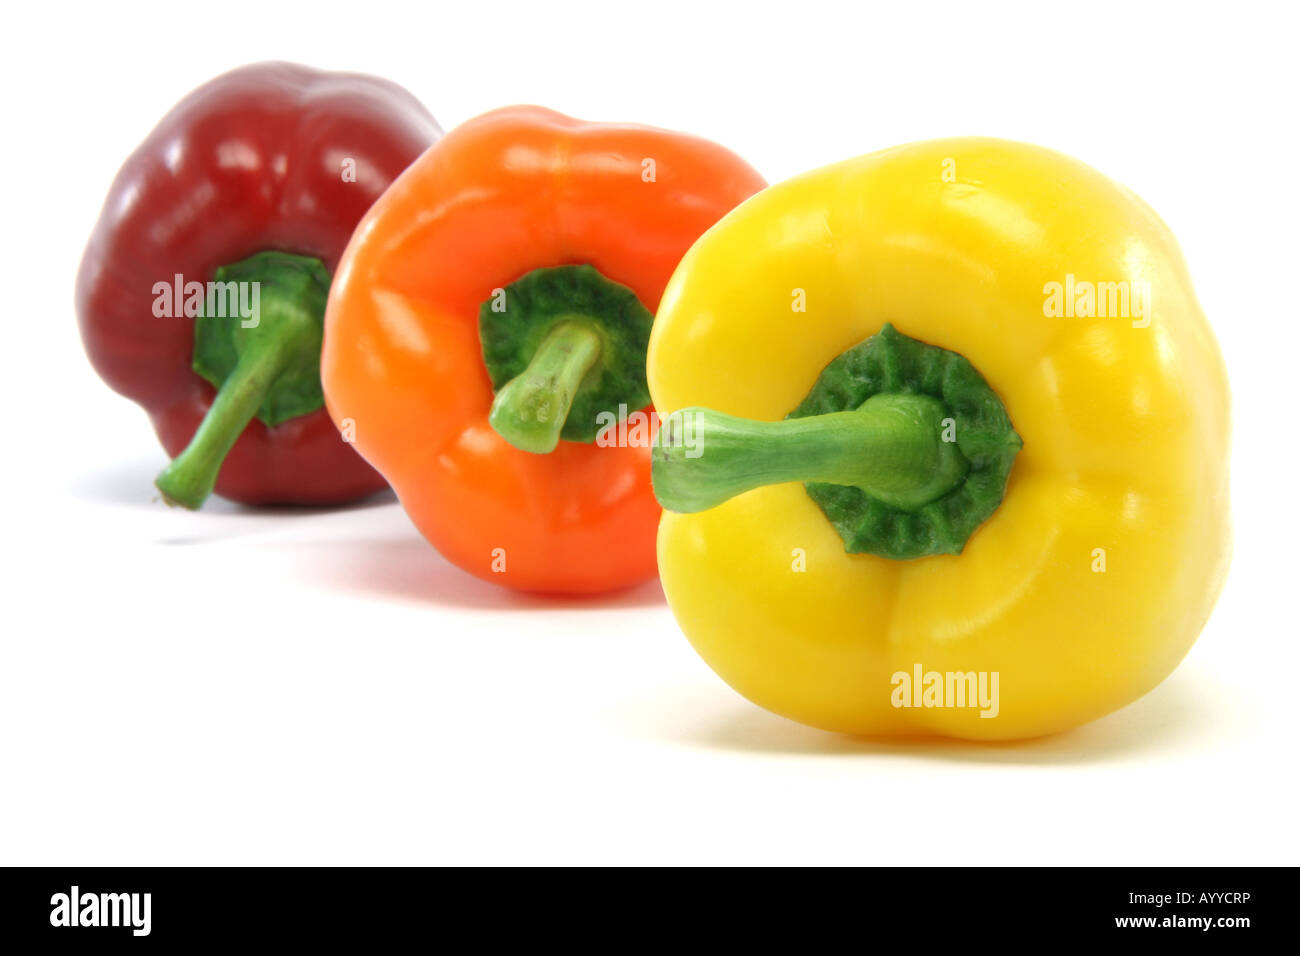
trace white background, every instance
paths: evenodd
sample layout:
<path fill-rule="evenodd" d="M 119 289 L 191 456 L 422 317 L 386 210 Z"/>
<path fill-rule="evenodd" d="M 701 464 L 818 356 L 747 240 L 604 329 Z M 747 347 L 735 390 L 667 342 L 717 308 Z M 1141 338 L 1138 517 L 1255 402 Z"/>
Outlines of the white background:
<path fill-rule="evenodd" d="M 941 5 L 636 3 L 402 4 L 199 4 L 19 6 L 7 10 L 0 234 L 4 281 L 3 621 L 0 640 L 0 863 L 81 864 L 455 862 L 1296 863 L 1297 523 L 1296 387 L 1298 278 L 1295 9 L 1236 2 L 1211 15 L 1195 4 Z M 587 119 L 632 120 L 708 135 L 743 154 L 771 180 L 917 137 L 983 133 L 1040 142 L 1080 157 L 1143 194 L 1179 235 L 1234 382 L 1236 558 L 1226 592 L 1199 643 L 1170 680 L 1129 708 L 1071 734 L 1022 745 L 867 743 L 811 731 L 755 709 L 715 678 L 680 635 L 655 584 L 589 604 L 512 596 L 460 573 L 427 547 L 391 498 L 346 511 L 257 513 L 216 501 L 193 516 L 156 503 L 150 481 L 165 461 L 142 411 L 101 385 L 86 362 L 75 330 L 71 280 L 115 168 L 183 93 L 229 67 L 271 57 L 390 76 L 423 99 L 446 128 L 497 105 L 535 101 Z"/>

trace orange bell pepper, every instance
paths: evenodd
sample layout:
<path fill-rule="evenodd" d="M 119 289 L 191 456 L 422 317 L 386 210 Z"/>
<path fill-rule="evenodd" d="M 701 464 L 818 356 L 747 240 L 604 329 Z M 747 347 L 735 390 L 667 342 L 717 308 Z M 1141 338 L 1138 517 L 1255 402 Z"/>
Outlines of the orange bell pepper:
<path fill-rule="evenodd" d="M 421 533 L 452 562 L 485 579 L 523 590 L 587 594 L 625 586 L 656 575 L 655 540 L 660 511 L 650 483 L 650 407 L 644 369 L 651 314 L 680 258 L 708 227 L 766 183 L 734 153 L 703 139 L 635 125 L 589 124 L 537 107 L 510 107 L 466 122 L 427 152 L 392 185 L 358 226 L 337 270 L 327 309 L 321 372 L 327 408 L 346 439 L 389 480 Z"/>

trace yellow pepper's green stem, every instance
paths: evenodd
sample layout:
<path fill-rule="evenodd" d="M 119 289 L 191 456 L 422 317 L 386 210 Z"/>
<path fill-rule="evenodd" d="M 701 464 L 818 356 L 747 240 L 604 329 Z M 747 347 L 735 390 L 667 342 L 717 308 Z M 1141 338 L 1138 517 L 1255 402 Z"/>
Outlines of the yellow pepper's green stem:
<path fill-rule="evenodd" d="M 497 390 L 488 422 L 504 439 L 522 450 L 538 454 L 550 453 L 556 447 L 579 387 L 600 356 L 602 339 L 590 324 L 575 319 L 559 323 L 549 332 L 523 372 Z"/>
<path fill-rule="evenodd" d="M 952 490 L 966 474 L 969 465 L 949 433 L 947 411 L 938 399 L 921 394 L 878 394 L 853 410 L 773 422 L 743 419 L 702 408 L 687 408 L 668 417 L 658 434 L 652 456 L 652 479 L 658 500 L 668 510 L 687 513 L 705 510 L 759 486 L 798 481 L 854 486 L 885 503 L 913 512 Z"/>

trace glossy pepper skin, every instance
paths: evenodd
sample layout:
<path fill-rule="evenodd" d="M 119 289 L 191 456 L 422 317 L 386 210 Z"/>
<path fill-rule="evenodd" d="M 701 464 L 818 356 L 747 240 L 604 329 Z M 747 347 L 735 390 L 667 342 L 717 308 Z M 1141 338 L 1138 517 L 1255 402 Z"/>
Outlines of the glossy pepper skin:
<path fill-rule="evenodd" d="M 213 402 L 215 387 L 194 371 L 194 319 L 155 316 L 155 282 L 211 281 L 217 268 L 270 249 L 317 258 L 332 272 L 357 222 L 393 179 L 442 134 L 437 124 L 415 98 L 396 85 L 374 77 L 323 72 L 287 63 L 263 63 L 236 69 L 196 89 L 171 110 L 124 164 L 114 181 L 83 258 L 77 279 L 76 302 L 86 354 L 107 385 L 145 407 L 169 456 L 177 456 L 187 446 Z M 323 408 L 270 427 L 255 418 L 244 429 L 222 463 L 214 491 L 224 497 L 248 504 L 336 504 L 381 490 L 385 481 L 342 440 Z M 354 179 L 343 177 L 344 160 L 354 161 Z"/>
<path fill-rule="evenodd" d="M 648 382 L 661 413 L 698 405 L 749 419 L 779 421 L 800 404 L 831 359 L 892 323 L 901 333 L 964 355 L 998 393 L 1022 442 L 1001 504 L 957 553 L 900 561 L 847 550 L 801 482 L 762 486 L 700 513 L 665 513 L 659 535 L 660 570 L 673 613 L 699 653 L 735 689 L 763 707 L 815 727 L 861 735 L 933 735 L 980 739 L 1026 738 L 1078 726 L 1134 701 L 1164 679 L 1185 655 L 1205 624 L 1225 578 L 1231 548 L 1228 512 L 1229 392 L 1219 348 L 1198 304 L 1180 250 L 1166 225 L 1134 194 L 1076 160 L 1042 148 L 984 138 L 916 143 L 843 162 L 776 185 L 731 213 L 687 254 L 665 293 L 650 345 Z M 1000 698 L 996 718 L 969 707 L 894 707 L 894 675 L 918 666 L 930 673 L 997 672 Z M 1052 316 L 1050 282 L 1147 282 L 1151 305 L 1146 317 Z M 794 289 L 806 292 L 806 313 L 791 313 Z"/>
<path fill-rule="evenodd" d="M 579 594 L 610 590 L 655 576 L 654 541 L 660 510 L 651 490 L 647 442 L 611 446 L 563 439 L 548 453 L 527 452 L 505 440 L 489 420 L 495 399 L 479 333 L 481 308 L 498 291 L 537 269 L 563 265 L 593 267 L 603 278 L 631 289 L 644 309 L 653 310 L 674 267 L 695 239 L 730 209 L 764 185 L 758 174 L 732 152 L 702 139 L 641 126 L 585 123 L 538 107 L 511 107 L 488 113 L 453 130 L 394 183 L 361 223 L 344 257 L 327 309 L 322 371 L 327 405 L 340 427 L 354 427 L 356 447 L 389 481 L 422 534 L 452 562 L 487 580 L 521 590 Z"/>

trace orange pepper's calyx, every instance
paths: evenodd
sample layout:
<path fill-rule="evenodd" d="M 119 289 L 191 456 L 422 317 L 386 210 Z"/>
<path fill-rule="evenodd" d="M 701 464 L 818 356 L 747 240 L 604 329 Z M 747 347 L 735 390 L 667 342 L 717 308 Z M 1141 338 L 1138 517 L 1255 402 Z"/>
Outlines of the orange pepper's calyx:
<path fill-rule="evenodd" d="M 703 511 L 756 487 L 799 480 L 844 540 L 845 550 L 901 559 L 961 551 L 970 534 L 999 506 L 1011 466 L 1021 444 L 998 397 L 969 362 L 955 353 L 903 336 L 887 324 L 881 332 L 831 361 L 806 399 L 783 422 L 754 421 L 696 407 L 670 414 L 658 434 L 651 458 L 655 495 L 667 510 L 685 513 Z"/>
<path fill-rule="evenodd" d="M 189 445 L 164 469 L 155 482 L 166 503 L 196 510 L 213 491 L 222 464 L 236 441 L 254 416 L 270 427 L 319 409 L 323 404 L 320 370 L 324 315 L 331 277 L 319 259 L 269 251 L 217 269 L 200 315 L 195 320 L 193 369 L 217 389 L 217 394 Z"/>
<path fill-rule="evenodd" d="M 497 394 L 488 421 L 507 442 L 524 451 L 542 455 L 553 451 L 560 440 L 594 443 L 602 429 L 650 403 L 645 376 L 645 359 L 652 317 L 630 289 L 612 281 L 590 266 L 562 266 L 534 270 L 488 298 L 480 306 L 480 338 L 484 361 Z"/>

